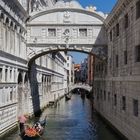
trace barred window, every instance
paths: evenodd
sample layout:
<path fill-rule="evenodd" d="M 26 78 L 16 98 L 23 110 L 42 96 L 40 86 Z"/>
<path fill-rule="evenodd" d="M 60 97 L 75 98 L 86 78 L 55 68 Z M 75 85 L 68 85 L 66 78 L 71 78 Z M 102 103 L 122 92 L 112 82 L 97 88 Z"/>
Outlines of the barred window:
<path fill-rule="evenodd" d="M 124 51 L 124 64 L 127 64 L 127 51 Z"/>
<path fill-rule="evenodd" d="M 87 29 L 79 29 L 79 36 L 82 37 L 87 37 Z"/>
<path fill-rule="evenodd" d="M 51 37 L 55 37 L 56 35 L 56 29 L 48 29 L 48 36 Z"/>
<path fill-rule="evenodd" d="M 122 110 L 124 110 L 125 112 L 126 108 L 126 97 L 124 96 L 122 96 Z"/>
<path fill-rule="evenodd" d="M 138 114 L 138 100 L 134 99 L 133 100 L 133 112 L 134 116 L 136 116 L 137 118 Z"/>

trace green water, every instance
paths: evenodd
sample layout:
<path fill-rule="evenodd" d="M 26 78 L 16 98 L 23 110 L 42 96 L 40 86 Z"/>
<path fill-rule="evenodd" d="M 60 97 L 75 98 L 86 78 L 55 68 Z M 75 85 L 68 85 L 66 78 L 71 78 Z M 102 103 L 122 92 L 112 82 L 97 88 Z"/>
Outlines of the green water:
<path fill-rule="evenodd" d="M 92 111 L 91 106 L 91 102 L 87 99 L 81 99 L 80 95 L 73 95 L 70 101 L 65 101 L 65 99 L 62 99 L 57 105 L 57 107 L 53 108 L 48 108 L 44 111 L 42 115 L 46 115 L 47 113 L 47 123 L 45 131 L 45 133 L 39 138 L 37 139 L 44 140 L 120 140 L 119 136 L 116 135 L 112 130 L 108 128 L 108 126 L 97 117 L 94 111 Z M 19 131 L 17 131 L 2 139 L 3 140 L 21 140 L 21 139 L 19 135 Z"/>

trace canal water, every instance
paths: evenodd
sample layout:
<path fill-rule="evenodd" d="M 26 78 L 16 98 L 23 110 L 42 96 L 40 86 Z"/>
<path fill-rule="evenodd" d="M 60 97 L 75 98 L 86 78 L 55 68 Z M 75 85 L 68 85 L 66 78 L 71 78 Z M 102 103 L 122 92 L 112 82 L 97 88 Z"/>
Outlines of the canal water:
<path fill-rule="evenodd" d="M 72 96 L 71 100 L 67 101 L 64 99 L 58 102 L 57 107 L 48 108 L 44 111 L 42 115 L 47 115 L 47 123 L 45 133 L 38 139 L 43 140 L 120 140 L 120 137 L 115 134 L 103 121 L 97 117 L 94 111 L 92 111 L 91 102 L 87 99 L 81 99 L 80 95 L 72 95 Z M 4 138 L 1 139 L 3 140 L 21 140 L 20 136 L 19 135 L 19 131 L 17 131 Z"/>

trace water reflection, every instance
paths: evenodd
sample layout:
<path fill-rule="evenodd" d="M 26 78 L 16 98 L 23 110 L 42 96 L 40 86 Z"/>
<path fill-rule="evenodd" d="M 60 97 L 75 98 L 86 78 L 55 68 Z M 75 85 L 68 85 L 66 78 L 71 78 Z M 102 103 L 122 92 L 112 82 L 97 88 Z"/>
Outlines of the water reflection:
<path fill-rule="evenodd" d="M 42 117 L 46 115 L 47 113 L 47 124 L 46 129 L 44 135 L 37 139 L 44 140 L 106 140 L 119 140 L 121 139 L 117 136 L 107 128 L 106 124 L 104 124 L 101 120 L 100 121 L 92 110 L 90 101 L 87 99 L 81 99 L 80 95 L 73 95 L 70 101 L 65 101 L 65 99 L 62 99 L 59 103 L 56 108 L 51 108 L 47 109 L 43 112 Z M 15 132 L 14 134 L 2 140 L 21 140 L 20 135 L 19 137 L 18 132 Z"/>

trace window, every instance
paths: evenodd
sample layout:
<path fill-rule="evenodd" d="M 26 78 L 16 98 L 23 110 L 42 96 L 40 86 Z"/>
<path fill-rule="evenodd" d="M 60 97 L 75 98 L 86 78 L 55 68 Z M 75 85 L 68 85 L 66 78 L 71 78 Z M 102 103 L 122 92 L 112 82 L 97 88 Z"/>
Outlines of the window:
<path fill-rule="evenodd" d="M 134 99 L 133 100 L 133 112 L 134 116 L 136 116 L 137 118 L 138 114 L 138 100 Z"/>
<path fill-rule="evenodd" d="M 67 57 L 67 60 L 69 60 L 69 57 Z"/>
<path fill-rule="evenodd" d="M 10 92 L 10 100 L 11 102 L 13 98 L 13 94 L 11 90 Z"/>
<path fill-rule="evenodd" d="M 116 26 L 116 36 L 119 36 L 119 22 Z"/>
<path fill-rule="evenodd" d="M 118 55 L 116 55 L 116 67 L 118 67 Z"/>
<path fill-rule="evenodd" d="M 48 36 L 51 37 L 55 37 L 56 35 L 56 29 L 48 29 Z"/>
<path fill-rule="evenodd" d="M 99 100 L 99 88 L 97 88 L 97 100 Z"/>
<path fill-rule="evenodd" d="M 108 101 L 110 101 L 110 92 L 108 92 Z"/>
<path fill-rule="evenodd" d="M 110 32 L 110 41 L 112 41 L 112 29 Z"/>
<path fill-rule="evenodd" d="M 129 22 L 128 14 L 126 14 L 124 18 L 124 25 L 125 29 L 128 28 Z"/>
<path fill-rule="evenodd" d="M 117 104 L 117 96 L 118 95 L 114 94 L 114 106 L 118 105 Z"/>
<path fill-rule="evenodd" d="M 137 47 L 136 45 L 135 52 L 135 56 L 136 62 L 140 62 L 140 45 L 138 45 Z"/>
<path fill-rule="evenodd" d="M 104 100 L 106 100 L 106 91 L 104 91 Z"/>
<path fill-rule="evenodd" d="M 79 36 L 82 37 L 87 37 L 87 29 L 79 29 Z"/>
<path fill-rule="evenodd" d="M 122 96 L 122 110 L 126 110 L 126 97 L 124 96 Z"/>
<path fill-rule="evenodd" d="M 124 64 L 127 64 L 127 51 L 124 51 Z"/>
<path fill-rule="evenodd" d="M 136 3 L 136 18 L 137 20 L 140 16 L 140 0 Z"/>
<path fill-rule="evenodd" d="M 102 101 L 102 90 L 100 90 L 100 98 Z"/>
<path fill-rule="evenodd" d="M 67 63 L 67 67 L 69 67 L 69 63 Z"/>

